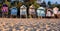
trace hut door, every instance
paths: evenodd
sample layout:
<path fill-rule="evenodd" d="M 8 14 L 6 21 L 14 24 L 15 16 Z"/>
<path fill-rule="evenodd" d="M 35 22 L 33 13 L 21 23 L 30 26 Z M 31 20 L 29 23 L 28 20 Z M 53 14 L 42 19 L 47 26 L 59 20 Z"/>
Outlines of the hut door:
<path fill-rule="evenodd" d="M 11 13 L 11 15 L 17 15 L 17 9 L 16 8 L 12 8 Z"/>

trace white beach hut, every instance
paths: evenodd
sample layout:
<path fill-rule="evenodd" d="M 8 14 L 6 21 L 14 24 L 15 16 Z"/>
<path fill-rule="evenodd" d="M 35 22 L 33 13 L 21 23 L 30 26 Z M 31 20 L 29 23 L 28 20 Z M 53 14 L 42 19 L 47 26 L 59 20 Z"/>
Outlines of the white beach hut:
<path fill-rule="evenodd" d="M 25 16 L 27 19 L 27 7 L 24 5 L 23 4 L 20 8 L 20 17 L 23 16 Z"/>
<path fill-rule="evenodd" d="M 37 16 L 43 18 L 41 17 L 45 17 L 45 8 L 43 7 L 39 7 L 37 10 Z"/>

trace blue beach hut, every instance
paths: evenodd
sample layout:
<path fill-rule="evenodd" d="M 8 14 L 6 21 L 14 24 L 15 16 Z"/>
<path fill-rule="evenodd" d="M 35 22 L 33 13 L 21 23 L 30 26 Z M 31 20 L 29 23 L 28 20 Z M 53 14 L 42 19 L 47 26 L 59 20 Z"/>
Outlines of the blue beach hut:
<path fill-rule="evenodd" d="M 17 13 L 17 8 L 16 7 L 12 7 L 11 10 L 11 15 L 15 15 L 16 17 Z"/>

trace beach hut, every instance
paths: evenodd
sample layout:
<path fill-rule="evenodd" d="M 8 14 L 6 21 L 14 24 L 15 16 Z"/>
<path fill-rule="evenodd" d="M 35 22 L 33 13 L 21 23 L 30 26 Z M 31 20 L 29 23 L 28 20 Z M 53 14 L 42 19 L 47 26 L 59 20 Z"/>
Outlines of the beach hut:
<path fill-rule="evenodd" d="M 51 8 L 47 8 L 46 15 L 46 17 L 50 17 L 48 18 L 54 17 L 53 10 Z"/>
<path fill-rule="evenodd" d="M 2 17 L 7 17 L 8 15 L 8 6 L 5 4 L 3 4 L 2 7 Z"/>
<path fill-rule="evenodd" d="M 59 9 L 58 7 L 54 7 L 53 10 L 53 11 L 55 18 L 59 17 L 57 16 Z"/>
<path fill-rule="evenodd" d="M 38 18 L 40 17 L 42 17 L 40 18 L 45 17 L 45 8 L 43 7 L 39 7 L 37 10 L 37 14 Z"/>
<path fill-rule="evenodd" d="M 36 17 L 36 15 L 35 6 L 33 5 L 32 4 L 29 8 L 29 17 L 31 18 L 32 17 Z"/>
<path fill-rule="evenodd" d="M 24 5 L 23 4 L 20 8 L 20 17 L 22 17 L 22 16 L 27 18 L 27 7 Z"/>
<path fill-rule="evenodd" d="M 16 7 L 13 7 L 9 10 L 11 10 L 11 18 L 13 16 L 17 17 L 17 11 L 18 11 Z"/>

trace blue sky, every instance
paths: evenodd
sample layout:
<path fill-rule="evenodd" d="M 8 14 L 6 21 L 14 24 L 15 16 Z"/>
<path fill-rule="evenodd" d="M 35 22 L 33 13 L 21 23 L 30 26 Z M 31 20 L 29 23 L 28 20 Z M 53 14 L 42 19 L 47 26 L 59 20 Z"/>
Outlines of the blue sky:
<path fill-rule="evenodd" d="M 49 1 L 53 2 L 52 3 L 52 4 L 56 2 L 57 1 L 58 3 L 59 4 L 60 4 L 60 0 L 49 0 L 45 0 L 46 3 Z"/>

